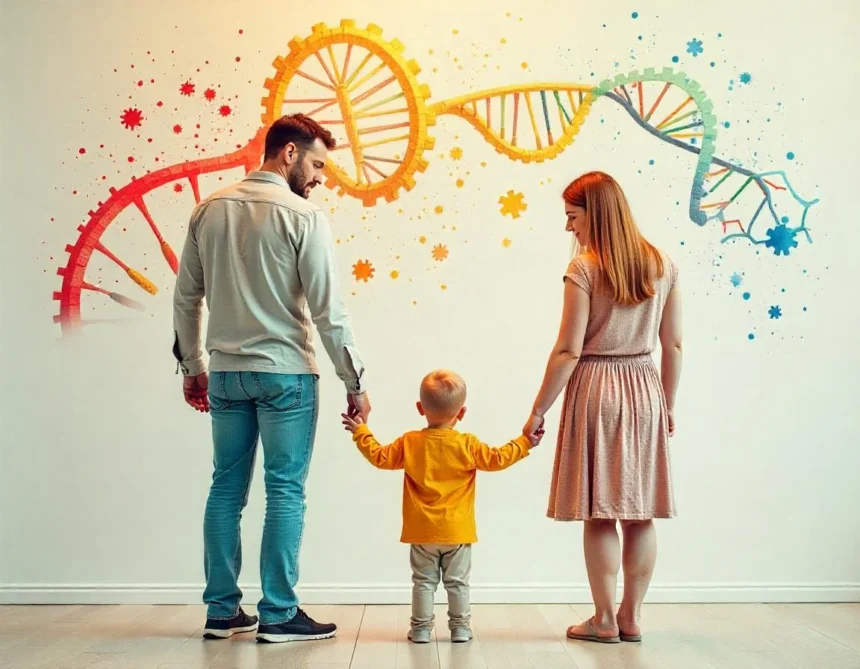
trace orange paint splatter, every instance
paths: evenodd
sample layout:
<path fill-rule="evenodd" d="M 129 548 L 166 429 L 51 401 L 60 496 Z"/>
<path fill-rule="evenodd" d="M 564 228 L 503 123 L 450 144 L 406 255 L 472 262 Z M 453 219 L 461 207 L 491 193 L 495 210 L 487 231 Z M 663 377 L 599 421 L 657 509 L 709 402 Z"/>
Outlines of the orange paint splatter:
<path fill-rule="evenodd" d="M 457 161 L 461 159 L 463 155 L 463 150 L 459 147 L 455 147 L 450 150 L 449 154 L 452 159 L 453 160 Z"/>
<path fill-rule="evenodd" d="M 398 271 L 397 270 L 393 270 L 390 274 L 390 278 L 394 280 L 398 279 L 400 275 Z"/>
<path fill-rule="evenodd" d="M 448 248 L 444 244 L 440 244 L 435 246 L 432 252 L 433 259 L 440 262 L 448 258 L 449 254 Z"/>
<path fill-rule="evenodd" d="M 459 188 L 463 188 L 464 184 L 464 180 L 461 178 L 456 180 L 456 186 Z"/>
<path fill-rule="evenodd" d="M 526 62 L 522 62 L 521 65 L 522 69 L 528 69 L 528 63 Z"/>
<path fill-rule="evenodd" d="M 435 213 L 438 215 L 442 214 L 444 210 L 444 209 L 441 205 L 437 205 L 434 209 Z"/>
<path fill-rule="evenodd" d="M 369 260 L 359 260 L 353 267 L 353 275 L 357 281 L 363 281 L 366 283 L 374 277 L 375 269 Z"/>
<path fill-rule="evenodd" d="M 503 238 L 502 243 L 503 247 L 508 248 L 512 245 L 512 241 L 508 238 Z"/>
<path fill-rule="evenodd" d="M 423 235 L 419 237 L 419 241 L 421 244 L 425 244 L 427 241 L 427 240 L 426 236 L 423 236 Z"/>

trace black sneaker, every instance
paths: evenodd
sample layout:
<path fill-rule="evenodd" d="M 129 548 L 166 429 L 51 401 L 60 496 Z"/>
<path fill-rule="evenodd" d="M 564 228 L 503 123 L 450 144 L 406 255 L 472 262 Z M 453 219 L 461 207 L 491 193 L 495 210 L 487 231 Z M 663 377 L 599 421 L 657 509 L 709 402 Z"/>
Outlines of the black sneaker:
<path fill-rule="evenodd" d="M 293 619 L 285 623 L 274 625 L 261 624 L 258 629 L 256 638 L 258 642 L 269 643 L 279 643 L 295 641 L 304 641 L 328 639 L 336 636 L 337 628 L 335 624 L 324 624 L 318 623 L 309 617 L 302 609 L 298 608 L 296 614 Z"/>
<path fill-rule="evenodd" d="M 249 616 L 240 608 L 239 612 L 234 618 L 226 620 L 218 619 L 207 619 L 204 630 L 203 637 L 207 639 L 222 639 L 229 638 L 236 634 L 251 632 L 256 629 L 258 620 L 257 616 Z"/>

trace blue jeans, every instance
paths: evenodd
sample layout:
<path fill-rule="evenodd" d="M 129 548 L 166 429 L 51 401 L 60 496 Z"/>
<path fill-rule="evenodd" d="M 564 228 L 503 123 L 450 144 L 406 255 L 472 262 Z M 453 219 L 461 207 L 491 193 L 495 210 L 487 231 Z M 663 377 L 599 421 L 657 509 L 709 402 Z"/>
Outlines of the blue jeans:
<path fill-rule="evenodd" d="M 253 473 L 259 435 L 263 444 L 266 497 L 266 514 L 261 547 L 260 572 L 263 596 L 257 607 L 261 624 L 277 624 L 292 620 L 298 603 L 294 588 L 298 580 L 298 564 L 305 514 L 305 486 L 312 452 L 318 414 L 317 376 L 248 372 L 215 372 L 211 375 L 209 389 L 214 449 L 214 473 L 206 507 L 204 525 L 204 552 L 206 587 L 203 598 L 208 607 L 207 617 L 217 619 L 230 619 L 238 613 L 242 596 L 238 583 L 242 559 L 240 529 L 241 512 L 247 501 Z"/>

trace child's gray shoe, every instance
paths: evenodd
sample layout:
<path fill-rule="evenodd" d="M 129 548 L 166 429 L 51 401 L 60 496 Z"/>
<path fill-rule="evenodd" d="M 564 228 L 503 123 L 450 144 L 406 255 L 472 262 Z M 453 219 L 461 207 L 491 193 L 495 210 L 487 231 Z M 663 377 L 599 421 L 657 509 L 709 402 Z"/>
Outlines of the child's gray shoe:
<path fill-rule="evenodd" d="M 463 643 L 472 640 L 473 636 L 471 629 L 464 627 L 458 627 L 451 630 L 451 643 Z"/>
<path fill-rule="evenodd" d="M 419 628 L 421 629 L 410 629 L 406 637 L 412 642 L 418 644 L 423 644 L 430 643 L 431 639 L 431 630 L 429 629 Z"/>

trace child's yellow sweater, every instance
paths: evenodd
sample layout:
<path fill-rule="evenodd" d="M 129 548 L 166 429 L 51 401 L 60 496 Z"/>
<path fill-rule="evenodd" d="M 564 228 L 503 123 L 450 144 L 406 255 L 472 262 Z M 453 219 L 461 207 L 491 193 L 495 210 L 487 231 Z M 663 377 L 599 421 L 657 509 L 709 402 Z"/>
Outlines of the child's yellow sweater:
<path fill-rule="evenodd" d="M 377 468 L 393 470 L 404 469 L 402 542 L 410 544 L 440 544 L 445 545 L 470 544 L 477 541 L 474 508 L 477 470 L 494 471 L 505 469 L 528 455 L 531 446 L 527 438 L 523 435 L 499 448 L 491 448 L 472 435 L 461 433 L 451 428 L 431 428 L 407 433 L 388 446 L 381 446 L 366 425 L 360 425 L 352 437 L 364 457 Z"/>

